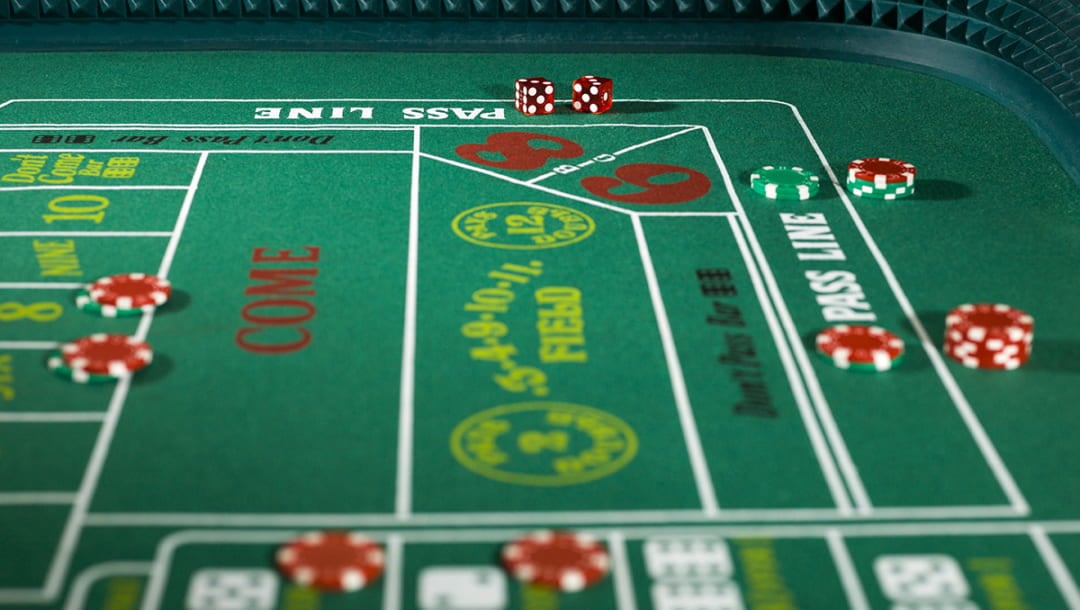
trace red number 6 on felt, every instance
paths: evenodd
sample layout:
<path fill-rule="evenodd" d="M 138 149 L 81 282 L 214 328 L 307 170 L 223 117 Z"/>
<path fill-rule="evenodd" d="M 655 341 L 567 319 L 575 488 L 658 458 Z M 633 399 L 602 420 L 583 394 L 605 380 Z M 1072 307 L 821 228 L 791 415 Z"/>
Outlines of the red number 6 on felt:
<path fill-rule="evenodd" d="M 622 166 L 615 170 L 616 178 L 601 176 L 588 177 L 581 180 L 581 186 L 594 195 L 620 202 L 638 204 L 664 204 L 685 203 L 701 197 L 708 193 L 711 187 L 711 181 L 705 174 L 685 167 L 664 164 L 648 163 L 637 163 Z M 628 184 L 644 189 L 637 192 L 625 194 L 616 194 L 611 191 Z M 660 183 L 652 182 L 655 177 L 681 175 L 686 177 L 676 182 Z"/>
<path fill-rule="evenodd" d="M 584 154 L 583 148 L 575 142 L 555 136 L 526 132 L 499 132 L 489 136 L 484 144 L 466 144 L 458 146 L 454 151 L 461 157 L 472 162 L 496 168 L 514 170 L 531 170 L 543 167 L 550 158 L 566 159 L 579 157 Z M 535 147 L 531 143 L 541 141 L 557 145 L 559 148 Z M 495 160 L 491 158 L 502 156 L 502 160 Z M 479 153 L 488 153 L 487 159 Z"/>

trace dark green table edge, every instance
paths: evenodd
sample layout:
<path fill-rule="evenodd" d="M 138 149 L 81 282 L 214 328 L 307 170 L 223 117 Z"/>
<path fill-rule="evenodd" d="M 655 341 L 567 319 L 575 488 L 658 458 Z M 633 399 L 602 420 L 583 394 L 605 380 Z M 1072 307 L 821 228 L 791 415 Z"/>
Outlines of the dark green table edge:
<path fill-rule="evenodd" d="M 849 24 L 783 20 L 716 19 L 444 19 L 195 19 L 154 17 L 142 19 L 14 19 L 0 19 L 0 51 L 165 50 L 297 50 L 485 52 L 618 52 L 704 52 L 769 54 L 863 61 L 915 70 L 942 77 L 991 97 L 1018 115 L 1051 150 L 1074 181 L 1080 186 L 1080 19 L 1075 27 L 1060 31 L 1053 48 L 1032 55 L 1023 68 L 981 48 L 920 33 Z M 1047 74 L 1055 72 L 1057 85 L 1048 87 Z M 1061 64 L 1048 59 L 1051 55 L 1069 60 Z M 973 4 L 987 0 L 966 0 Z"/>

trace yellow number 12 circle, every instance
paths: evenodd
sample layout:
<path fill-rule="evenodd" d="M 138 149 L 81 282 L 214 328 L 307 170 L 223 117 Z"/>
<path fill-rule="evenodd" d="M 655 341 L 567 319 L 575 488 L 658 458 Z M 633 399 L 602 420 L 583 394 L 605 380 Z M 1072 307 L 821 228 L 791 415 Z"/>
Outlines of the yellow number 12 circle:
<path fill-rule="evenodd" d="M 591 217 L 574 209 L 554 204 L 535 202 L 503 202 L 482 205 L 461 212 L 451 221 L 454 233 L 469 243 L 492 248 L 518 250 L 537 250 L 561 247 L 582 241 L 595 231 L 595 223 Z"/>

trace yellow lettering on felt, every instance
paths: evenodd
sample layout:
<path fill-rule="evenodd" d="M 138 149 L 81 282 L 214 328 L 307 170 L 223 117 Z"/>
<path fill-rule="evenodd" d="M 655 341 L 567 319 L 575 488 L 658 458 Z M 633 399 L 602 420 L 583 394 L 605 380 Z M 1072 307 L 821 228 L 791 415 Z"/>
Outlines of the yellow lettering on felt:
<path fill-rule="evenodd" d="M 82 273 L 79 260 L 75 250 L 74 240 L 54 241 L 33 240 L 32 244 L 42 277 L 70 276 L 81 277 Z"/>
<path fill-rule="evenodd" d="M 14 381 L 14 371 L 13 362 L 11 354 L 0 354 L 0 399 L 7 401 L 13 401 L 15 398 Z"/>

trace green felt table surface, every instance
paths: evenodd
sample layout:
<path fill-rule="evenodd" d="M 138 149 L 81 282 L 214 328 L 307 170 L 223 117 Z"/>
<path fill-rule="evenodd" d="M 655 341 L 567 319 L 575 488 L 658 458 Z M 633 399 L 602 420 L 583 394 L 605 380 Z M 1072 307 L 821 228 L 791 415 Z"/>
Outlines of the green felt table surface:
<path fill-rule="evenodd" d="M 1080 530 L 1078 459 L 1080 190 L 1023 121 L 995 101 L 938 78 L 899 69 L 830 60 L 730 55 L 519 55 L 208 52 L 6 55 L 0 73 L 0 608 L 283 608 L 604 609 L 1079 608 Z M 565 528 L 597 534 L 612 552 L 612 574 L 584 592 L 559 595 L 518 585 L 497 568 L 500 544 L 536 528 Z M 360 529 L 387 547 L 384 578 L 355 594 L 323 594 L 286 582 L 274 572 L 273 550 L 298 531 Z M 1008 303 L 1036 318 L 1032 359 L 1016 371 L 972 370 L 942 355 L 945 314 L 965 302 Z M 116 384 L 73 384 L 47 371 L 45 360 L 59 343 L 97 332 L 132 334 L 152 343 L 156 360 L 146 369 Z M 899 334 L 907 348 L 896 370 L 876 374 L 840 370 L 814 352 L 815 334 L 836 323 L 874 323 Z M 166 275 L 176 290 L 169 304 L 143 317 L 104 319 L 77 310 L 74 292 L 100 276 L 136 271 Z M 880 155 L 917 165 L 916 195 L 893 202 L 854 198 L 843 189 L 849 160 Z M 806 201 L 773 201 L 752 192 L 749 174 L 764 165 L 800 165 L 821 177 L 821 193 Z M 587 72 L 614 79 L 615 105 L 607 114 L 578 114 L 568 108 L 571 81 Z M 513 110 L 513 81 L 543 75 L 557 84 L 556 113 L 528 118 Z"/>

